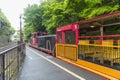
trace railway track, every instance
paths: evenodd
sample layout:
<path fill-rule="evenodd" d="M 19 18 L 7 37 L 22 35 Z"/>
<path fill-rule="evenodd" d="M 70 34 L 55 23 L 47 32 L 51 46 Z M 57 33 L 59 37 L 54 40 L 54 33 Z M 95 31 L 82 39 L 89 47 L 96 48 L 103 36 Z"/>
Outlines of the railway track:
<path fill-rule="evenodd" d="M 11 43 L 2 47 L 0 47 L 0 52 L 1 52 L 14 46 L 18 44 L 15 42 L 13 43 Z"/>

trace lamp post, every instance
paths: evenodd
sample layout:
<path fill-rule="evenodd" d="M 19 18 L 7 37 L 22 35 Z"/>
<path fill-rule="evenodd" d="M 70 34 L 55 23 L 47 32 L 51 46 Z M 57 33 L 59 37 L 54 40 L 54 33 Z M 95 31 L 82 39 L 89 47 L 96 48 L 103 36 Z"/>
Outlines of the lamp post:
<path fill-rule="evenodd" d="M 21 13 L 19 19 L 20 17 L 20 42 L 23 42 L 22 35 L 22 19 L 21 21 L 22 17 L 22 15 Z"/>

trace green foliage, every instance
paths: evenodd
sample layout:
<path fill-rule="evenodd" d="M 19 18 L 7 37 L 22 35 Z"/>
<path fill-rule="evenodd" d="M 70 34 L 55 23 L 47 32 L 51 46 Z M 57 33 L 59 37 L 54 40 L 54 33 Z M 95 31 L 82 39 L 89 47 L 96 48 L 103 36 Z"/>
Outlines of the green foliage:
<path fill-rule="evenodd" d="M 83 20 L 81 19 L 91 18 L 100 15 L 115 11 L 120 9 L 120 1 L 118 0 L 47 0 L 47 1 L 42 3 L 39 5 L 30 5 L 26 8 L 24 13 L 25 23 L 25 29 L 24 27 L 26 39 L 29 38 L 30 34 L 35 31 L 47 31 L 47 33 L 51 34 L 55 34 L 56 28 L 57 27 L 68 24 L 78 21 Z"/>
<path fill-rule="evenodd" d="M 0 35 L 5 35 L 9 37 L 10 36 L 13 34 L 14 34 L 15 31 L 13 27 L 11 27 L 11 25 L 7 18 L 1 10 L 0 11 Z"/>
<path fill-rule="evenodd" d="M 0 9 L 0 28 L 5 29 L 9 27 L 10 25 L 9 21 L 8 20 L 2 11 Z"/>
<path fill-rule="evenodd" d="M 33 32 L 38 31 L 45 31 L 45 27 L 42 25 L 42 21 L 43 9 L 42 10 L 41 6 L 35 5 L 28 5 L 28 6 L 24 11 L 24 17 L 25 23 L 26 23 L 24 27 L 25 39 L 28 39 L 30 34 Z"/>

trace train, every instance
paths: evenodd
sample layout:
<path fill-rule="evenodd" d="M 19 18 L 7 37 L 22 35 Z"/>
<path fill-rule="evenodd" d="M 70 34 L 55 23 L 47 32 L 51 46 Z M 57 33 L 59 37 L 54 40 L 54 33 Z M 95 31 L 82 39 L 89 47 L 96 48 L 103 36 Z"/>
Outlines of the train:
<path fill-rule="evenodd" d="M 56 35 L 45 35 L 48 34 L 44 32 L 40 33 L 42 32 L 36 32 L 32 33 L 32 35 L 30 41 L 30 46 L 37 49 L 42 51 L 51 55 L 56 56 L 56 51 L 55 53 L 56 46 L 55 48 L 56 39 Z M 44 34 L 43 35 L 43 33 L 44 33 Z"/>
<path fill-rule="evenodd" d="M 29 45 L 32 47 L 37 49 L 54 56 L 55 57 L 65 61 L 74 65 L 79 66 L 83 68 L 105 77 L 109 78 L 109 80 L 114 80 L 113 78 L 117 79 L 115 80 L 120 80 L 120 27 L 119 29 L 120 23 L 120 11 L 115 11 L 117 12 L 112 12 L 108 14 L 103 15 L 88 19 L 82 20 L 78 22 L 73 23 L 63 26 L 57 27 L 56 30 L 56 34 L 54 35 L 41 35 L 41 36 L 34 33 L 34 38 L 32 38 L 32 43 Z"/>

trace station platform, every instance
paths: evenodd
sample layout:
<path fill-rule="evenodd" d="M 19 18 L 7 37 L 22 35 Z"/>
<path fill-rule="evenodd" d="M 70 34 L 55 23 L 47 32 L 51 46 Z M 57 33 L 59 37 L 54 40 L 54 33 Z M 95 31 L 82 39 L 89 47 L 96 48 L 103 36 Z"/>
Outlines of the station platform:
<path fill-rule="evenodd" d="M 47 54 L 45 54 L 45 53 L 32 48 L 27 46 L 26 49 L 26 57 L 18 77 L 18 80 L 107 80 L 107 79 L 101 76 L 95 74 L 91 72 L 89 72 L 81 68 L 75 66 L 71 64 L 65 62 L 61 60 Z"/>

